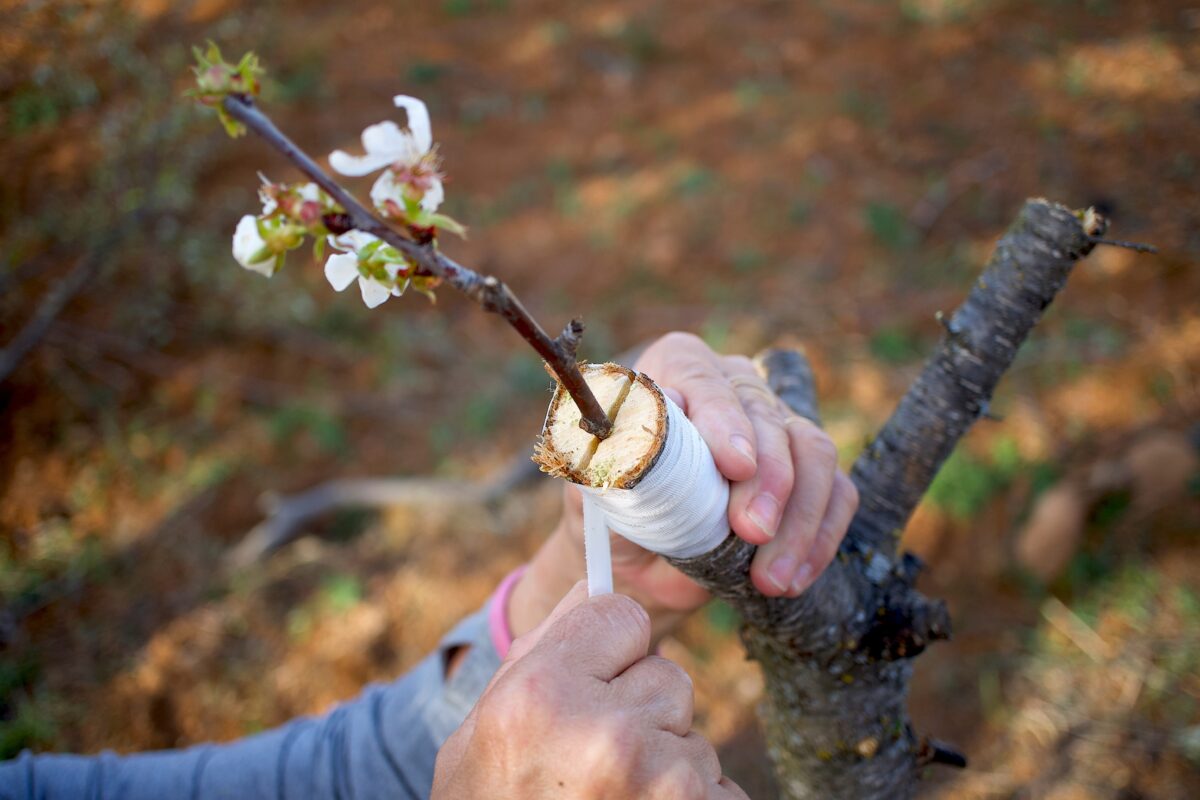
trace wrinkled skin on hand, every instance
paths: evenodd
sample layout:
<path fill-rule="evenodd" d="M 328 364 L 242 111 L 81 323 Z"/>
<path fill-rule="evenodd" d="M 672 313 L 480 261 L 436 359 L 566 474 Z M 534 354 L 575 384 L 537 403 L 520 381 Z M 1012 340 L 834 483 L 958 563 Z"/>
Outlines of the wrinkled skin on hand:
<path fill-rule="evenodd" d="M 647 655 L 651 632 L 649 614 L 630 598 L 614 594 L 588 599 L 584 583 L 577 584 L 543 623 L 513 643 L 512 649 L 470 715 L 439 751 L 432 796 L 436 800 L 483 798 L 586 800 L 616 798 L 745 800 L 746 795 L 722 773 L 714 748 L 692 729 L 693 685 L 684 670 L 666 659 Z"/>

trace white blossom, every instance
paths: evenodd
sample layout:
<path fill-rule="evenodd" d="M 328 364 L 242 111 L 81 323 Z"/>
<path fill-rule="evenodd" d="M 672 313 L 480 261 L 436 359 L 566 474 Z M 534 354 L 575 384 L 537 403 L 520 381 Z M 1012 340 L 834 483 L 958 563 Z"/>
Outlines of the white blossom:
<path fill-rule="evenodd" d="M 347 251 L 330 255 L 324 267 L 325 277 L 336 291 L 343 291 L 357 278 L 364 303 L 370 308 L 378 307 L 391 296 L 400 296 L 404 290 L 396 280 L 400 270 L 400 264 L 382 263 L 388 279 L 386 283 L 365 274 L 360 268 L 359 250 L 378 240 L 376 236 L 357 230 L 353 230 L 336 237 L 331 237 L 330 241 L 333 246 Z"/>
<path fill-rule="evenodd" d="M 381 169 L 386 170 L 376 181 L 371 191 L 372 200 L 381 210 L 389 198 L 403 208 L 406 189 L 420 194 L 420 205 L 427 212 L 434 212 L 444 199 L 444 190 L 436 168 L 430 120 L 427 108 L 423 102 L 411 96 L 399 95 L 393 98 L 396 106 L 405 110 L 408 118 L 408 129 L 402 129 L 390 120 L 366 127 L 361 136 L 365 155 L 353 156 L 341 150 L 334 151 L 329 157 L 331 167 L 341 174 L 353 177 L 364 176 Z"/>
<path fill-rule="evenodd" d="M 391 200 L 403 209 L 405 190 L 409 183 L 397 179 L 397 174 L 390 169 L 383 172 L 371 187 L 370 197 L 375 206 L 381 210 L 386 207 L 386 201 Z M 420 206 L 426 211 L 432 213 L 438 208 L 444 199 L 444 190 L 441 180 L 436 177 L 421 179 L 429 185 L 421 197 Z"/>
<path fill-rule="evenodd" d="M 252 215 L 245 215 L 239 221 L 232 240 L 232 248 L 234 257 L 242 267 L 268 277 L 274 274 L 276 262 L 276 256 L 270 249 L 267 242 L 261 236 L 258 225 L 258 219 Z"/>

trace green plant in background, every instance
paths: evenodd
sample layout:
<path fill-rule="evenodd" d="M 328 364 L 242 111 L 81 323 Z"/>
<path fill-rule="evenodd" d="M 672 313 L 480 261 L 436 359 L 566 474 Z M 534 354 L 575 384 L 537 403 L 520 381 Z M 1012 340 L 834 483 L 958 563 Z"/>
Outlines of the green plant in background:
<path fill-rule="evenodd" d="M 977 515 L 997 493 L 1007 487 L 1022 469 L 1026 466 L 1014 441 L 1003 437 L 995 445 L 989 459 L 979 458 L 961 446 L 956 449 L 945 462 L 930 487 L 927 497 L 929 501 L 956 519 L 966 521 Z"/>
<path fill-rule="evenodd" d="M 727 603 L 718 599 L 710 602 L 706 607 L 706 614 L 709 625 L 717 632 L 726 635 L 736 632 L 740 625 L 740 618 L 735 610 Z"/>
<path fill-rule="evenodd" d="M 445 64 L 426 61 L 415 61 L 409 65 L 405 73 L 408 81 L 416 84 L 428 86 L 436 83 L 450 70 Z"/>
<path fill-rule="evenodd" d="M 49 746 L 53 743 L 57 734 L 57 727 L 51 701 L 45 697 L 40 695 L 33 698 L 20 697 L 16 700 L 15 708 L 8 717 L 0 720 L 0 760 L 10 759 L 18 755 L 22 750 Z"/>
<path fill-rule="evenodd" d="M 323 577 L 313 597 L 307 602 L 289 612 L 286 622 L 286 626 L 289 637 L 295 641 L 305 640 L 322 618 L 343 615 L 361 602 L 365 595 L 365 588 L 360 579 L 351 574 L 333 573 Z"/>
<path fill-rule="evenodd" d="M 353 575 L 345 574 L 334 574 L 326 578 L 322 583 L 320 590 L 320 603 L 334 613 L 344 613 L 359 603 L 364 595 L 364 588 L 360 579 Z"/>
<path fill-rule="evenodd" d="M 714 172 L 702 166 L 691 164 L 683 167 L 676 174 L 674 182 L 674 189 L 677 194 L 687 197 L 700 196 L 714 189 L 719 182 L 719 178 Z"/>
<path fill-rule="evenodd" d="M 298 402 L 292 402 L 269 411 L 268 422 L 272 438 L 277 445 L 292 441 L 297 435 L 304 434 L 310 436 L 322 450 L 330 454 L 339 454 L 345 452 L 347 436 L 343 421 L 339 416 L 319 407 Z"/>
<path fill-rule="evenodd" d="M 874 357 L 888 364 L 904 364 L 923 358 L 928 351 L 927 345 L 911 331 L 899 326 L 887 326 L 876 330 L 869 341 L 869 349 Z"/>
<path fill-rule="evenodd" d="M 863 209 L 863 218 L 866 226 L 874 238 L 882 245 L 890 250 L 907 250 L 916 245 L 918 237 L 905 216 L 895 205 L 883 202 L 871 202 Z"/>

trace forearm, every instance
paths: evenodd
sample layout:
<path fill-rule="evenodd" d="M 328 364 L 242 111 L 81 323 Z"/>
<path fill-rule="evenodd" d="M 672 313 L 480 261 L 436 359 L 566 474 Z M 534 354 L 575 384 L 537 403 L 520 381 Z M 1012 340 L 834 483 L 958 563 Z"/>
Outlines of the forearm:
<path fill-rule="evenodd" d="M 18 759 L 0 764 L 0 800 L 91 798 L 134 800 L 174 797 L 259 799 L 276 798 L 424 798 L 429 794 L 437 748 L 461 723 L 499 664 L 487 627 L 485 610 L 462 622 L 425 661 L 395 682 L 369 687 L 360 696 L 323 716 L 296 720 L 271 731 L 224 745 L 204 745 L 183 750 L 119 756 L 109 753 L 95 756 L 23 755 Z M 451 678 L 445 678 L 445 658 L 456 648 L 467 653 Z"/>

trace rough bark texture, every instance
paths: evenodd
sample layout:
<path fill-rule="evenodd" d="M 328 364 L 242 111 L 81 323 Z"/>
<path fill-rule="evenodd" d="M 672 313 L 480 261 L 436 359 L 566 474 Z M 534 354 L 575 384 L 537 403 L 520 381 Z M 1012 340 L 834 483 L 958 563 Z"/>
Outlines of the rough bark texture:
<path fill-rule="evenodd" d="M 742 637 L 750 657 L 760 661 L 767 684 L 763 718 L 781 789 L 787 798 L 898 799 L 914 796 L 921 767 L 932 762 L 957 763 L 962 757 L 931 740 L 919 740 L 909 724 L 906 704 L 913 659 L 932 641 L 949 637 L 950 623 L 944 603 L 925 598 L 912 588 L 921 565 L 913 556 L 894 557 L 899 532 L 957 441 L 986 409 L 991 393 L 1024 339 L 1067 278 L 1074 263 L 1089 252 L 1104 223 L 1092 213 L 1081 218 L 1064 207 L 1036 199 L 1027 202 L 1016 222 L 1000 241 L 986 269 L 959 310 L 945 323 L 946 334 L 882 431 L 857 460 L 851 475 L 861 495 L 861 506 L 835 562 L 807 592 L 797 599 L 765 598 L 752 587 L 748 572 L 755 548 L 731 535 L 717 551 L 675 564 L 736 608 L 743 618 Z M 772 386 L 795 412 L 818 421 L 811 372 L 800 354 L 774 352 L 760 359 Z"/>

